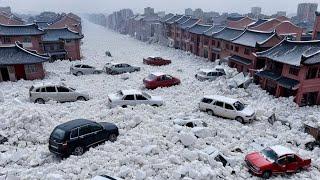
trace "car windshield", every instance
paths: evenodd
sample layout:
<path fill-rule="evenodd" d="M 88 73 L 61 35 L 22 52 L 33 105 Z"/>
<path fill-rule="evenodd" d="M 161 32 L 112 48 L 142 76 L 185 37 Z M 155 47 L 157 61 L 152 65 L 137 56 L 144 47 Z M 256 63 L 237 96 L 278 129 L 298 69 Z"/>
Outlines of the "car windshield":
<path fill-rule="evenodd" d="M 144 92 L 142 92 L 142 95 L 149 99 L 151 99 L 151 96 L 148 94 Z"/>
<path fill-rule="evenodd" d="M 233 104 L 234 106 L 237 110 L 238 111 L 242 111 L 245 107 L 246 106 L 242 103 L 238 101 Z"/>
<path fill-rule="evenodd" d="M 62 140 L 64 139 L 65 135 L 65 131 L 61 129 L 57 128 L 58 129 L 55 129 L 51 136 L 57 139 Z"/>
<path fill-rule="evenodd" d="M 266 148 L 262 150 L 261 153 L 263 156 L 266 156 L 264 157 L 270 161 L 274 162 L 278 157 L 278 155 L 274 152 L 276 151 L 274 151 L 270 148 Z"/>
<path fill-rule="evenodd" d="M 153 75 L 155 74 L 151 74 L 146 78 L 149 80 L 153 80 L 157 79 L 157 76 Z"/>

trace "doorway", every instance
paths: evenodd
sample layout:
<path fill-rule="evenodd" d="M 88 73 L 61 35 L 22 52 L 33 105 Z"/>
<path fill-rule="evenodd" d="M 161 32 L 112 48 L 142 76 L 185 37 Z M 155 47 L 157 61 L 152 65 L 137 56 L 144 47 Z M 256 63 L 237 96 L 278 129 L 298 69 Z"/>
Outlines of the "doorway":
<path fill-rule="evenodd" d="M 9 81 L 10 80 L 9 73 L 7 67 L 0 67 L 0 70 L 3 82 L 4 81 Z"/>
<path fill-rule="evenodd" d="M 23 64 L 21 65 L 16 65 L 14 66 L 17 80 L 24 79 L 26 79 L 26 75 L 24 65 Z"/>

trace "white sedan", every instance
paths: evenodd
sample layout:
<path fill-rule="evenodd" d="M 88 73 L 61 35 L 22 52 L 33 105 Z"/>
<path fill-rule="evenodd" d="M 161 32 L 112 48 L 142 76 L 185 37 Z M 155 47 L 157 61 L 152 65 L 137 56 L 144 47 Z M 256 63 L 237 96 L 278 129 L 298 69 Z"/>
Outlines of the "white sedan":
<path fill-rule="evenodd" d="M 226 75 L 225 70 L 222 68 L 215 68 L 213 69 L 200 69 L 198 73 L 194 76 L 200 81 L 205 81 L 207 80 L 212 81 L 221 76 L 222 76 Z"/>
<path fill-rule="evenodd" d="M 88 65 L 82 64 L 76 64 L 78 65 L 74 65 L 70 67 L 70 73 L 77 76 L 89 74 L 99 74 L 103 71 L 99 70 L 98 70 L 94 67 Z"/>
<path fill-rule="evenodd" d="M 111 108 L 118 106 L 125 108 L 128 106 L 134 106 L 142 104 L 157 106 L 157 107 L 163 105 L 163 101 L 161 97 L 157 96 L 152 96 L 144 92 L 137 90 L 122 90 L 120 91 L 119 91 L 115 94 L 109 94 L 108 97 L 109 104 Z"/>

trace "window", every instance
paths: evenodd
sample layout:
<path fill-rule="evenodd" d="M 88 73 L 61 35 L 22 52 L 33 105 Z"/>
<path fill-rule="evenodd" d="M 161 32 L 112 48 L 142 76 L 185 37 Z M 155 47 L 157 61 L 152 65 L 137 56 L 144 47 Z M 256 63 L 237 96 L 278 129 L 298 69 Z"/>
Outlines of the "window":
<path fill-rule="evenodd" d="M 46 92 L 46 88 L 41 88 L 41 92 Z"/>
<path fill-rule="evenodd" d="M 30 65 L 25 65 L 25 69 L 26 73 L 30 73 L 28 74 L 33 73 L 34 73 L 38 72 L 36 64 L 28 64 Z"/>
<path fill-rule="evenodd" d="M 65 131 L 61 129 L 55 129 L 53 133 L 52 132 L 52 137 L 57 138 L 55 139 L 63 140 L 65 136 Z"/>
<path fill-rule="evenodd" d="M 291 74 L 297 76 L 298 76 L 300 69 L 300 68 L 292 66 L 291 66 L 289 70 L 289 74 Z"/>
<path fill-rule="evenodd" d="M 231 106 L 233 105 L 227 104 L 225 104 L 225 109 L 232 110 L 233 110 L 235 109 Z"/>
<path fill-rule="evenodd" d="M 230 50 L 233 50 L 234 48 L 234 46 L 232 44 L 230 47 Z"/>
<path fill-rule="evenodd" d="M 92 132 L 90 126 L 89 125 L 85 125 L 85 126 L 80 127 L 79 132 L 79 136 L 85 135 Z"/>
<path fill-rule="evenodd" d="M 141 95 L 136 95 L 136 100 L 147 100 L 147 98 Z"/>
<path fill-rule="evenodd" d="M 37 90 L 36 88 L 36 92 L 40 92 L 41 90 L 39 87 Z"/>
<path fill-rule="evenodd" d="M 79 132 L 78 128 L 74 129 L 73 129 L 70 134 L 70 138 L 72 139 L 73 138 L 77 138 L 79 134 Z"/>
<path fill-rule="evenodd" d="M 46 92 L 56 92 L 56 90 L 55 86 L 48 86 L 50 87 L 46 87 Z"/>
<path fill-rule="evenodd" d="M 101 125 L 97 124 L 90 124 L 89 126 L 91 130 L 91 132 L 99 131 L 103 129 L 102 128 Z"/>
<path fill-rule="evenodd" d="M 229 44 L 227 44 L 225 45 L 227 50 L 229 50 Z"/>
<path fill-rule="evenodd" d="M 128 95 L 123 99 L 126 100 L 134 100 L 134 95 Z"/>
<path fill-rule="evenodd" d="M 58 92 L 69 92 L 69 89 L 65 87 L 57 87 Z"/>
<path fill-rule="evenodd" d="M 6 44 L 11 43 L 11 38 L 9 37 L 4 37 L 4 43 Z"/>
<path fill-rule="evenodd" d="M 80 68 L 82 66 L 80 65 L 75 65 L 76 68 Z"/>
<path fill-rule="evenodd" d="M 217 48 L 220 48 L 220 41 L 218 41 L 217 44 Z"/>
<path fill-rule="evenodd" d="M 307 75 L 306 79 L 313 79 L 317 77 L 318 73 L 318 68 L 314 67 L 312 67 L 308 69 Z"/>
<path fill-rule="evenodd" d="M 245 55 L 249 55 L 250 54 L 250 50 L 247 48 L 245 48 L 244 53 Z"/>
<path fill-rule="evenodd" d="M 31 43 L 31 37 L 30 36 L 26 36 L 23 38 L 23 42 L 26 43 Z"/>
<path fill-rule="evenodd" d="M 219 101 L 217 101 L 213 104 L 215 105 L 223 108 L 224 103 Z"/>
<path fill-rule="evenodd" d="M 239 47 L 237 45 L 235 48 L 235 52 L 239 52 Z"/>
<path fill-rule="evenodd" d="M 293 155 L 287 155 L 287 159 L 288 163 L 293 163 L 297 161 L 296 157 L 294 156 L 296 155 L 291 154 Z"/>
<path fill-rule="evenodd" d="M 214 47 L 215 43 L 215 40 L 212 40 L 212 44 Z"/>
<path fill-rule="evenodd" d="M 286 158 L 284 157 L 282 157 L 278 159 L 277 162 L 278 164 L 282 165 L 286 164 Z"/>
<path fill-rule="evenodd" d="M 211 104 L 213 100 L 212 99 L 204 98 L 203 97 L 202 102 L 207 104 Z"/>

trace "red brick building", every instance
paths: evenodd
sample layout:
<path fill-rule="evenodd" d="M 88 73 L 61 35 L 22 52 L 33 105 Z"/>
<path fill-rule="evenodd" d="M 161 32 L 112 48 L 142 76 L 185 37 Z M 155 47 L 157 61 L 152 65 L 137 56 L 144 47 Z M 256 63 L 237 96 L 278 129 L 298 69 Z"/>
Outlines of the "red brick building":
<path fill-rule="evenodd" d="M 21 43 L 22 43 L 23 47 L 30 50 L 34 50 L 38 52 L 38 53 L 42 53 L 43 52 L 41 47 L 40 46 L 41 38 L 43 34 L 44 36 L 44 31 L 38 28 L 38 26 L 34 24 L 29 24 L 31 25 L 0 25 L 0 45 L 14 45 L 17 41 Z"/>
<path fill-rule="evenodd" d="M 212 26 L 211 28 L 204 32 L 202 36 L 201 35 L 201 40 L 203 43 L 203 51 L 199 53 L 201 57 L 208 58 L 210 61 L 214 61 L 216 57 L 216 55 L 214 55 L 213 46 L 212 42 L 213 40 L 212 36 L 216 33 L 217 33 L 224 29 L 225 28 L 224 26 L 220 26 L 216 25 L 217 26 Z"/>
<path fill-rule="evenodd" d="M 188 45 L 190 42 L 190 32 L 189 34 L 188 29 L 201 22 L 201 20 L 196 18 L 191 18 L 186 21 L 182 23 L 177 25 L 177 32 L 179 36 L 177 37 L 179 37 L 177 41 L 178 49 L 181 49 L 187 51 L 188 49 Z M 180 39 L 180 43 L 179 41 Z"/>
<path fill-rule="evenodd" d="M 188 38 L 189 36 L 189 43 L 187 43 L 187 51 L 189 51 L 198 56 L 202 56 L 203 57 L 208 58 L 208 50 L 205 51 L 204 47 L 204 43 L 206 43 L 207 47 L 209 42 L 204 42 L 203 35 L 203 34 L 211 28 L 212 28 L 212 25 L 197 24 L 187 29 L 188 33 L 189 33 Z"/>
<path fill-rule="evenodd" d="M 179 19 L 183 17 L 183 15 L 175 15 L 165 21 L 164 24 L 165 31 L 167 35 L 168 39 L 169 38 L 173 43 L 175 38 L 176 38 L 176 34 L 175 30 L 174 23 L 179 20 Z"/>
<path fill-rule="evenodd" d="M 313 31 L 313 39 L 316 40 L 320 40 L 320 12 L 316 12 L 316 18 Z"/>
<path fill-rule="evenodd" d="M 283 41 L 271 49 L 256 54 L 258 57 L 265 59 L 266 63 L 264 70 L 256 73 L 257 77 L 257 81 L 263 89 L 266 89 L 269 93 L 278 97 L 284 97 L 295 96 L 295 102 L 301 106 L 308 105 L 320 105 L 320 41 L 295 41 L 283 40 Z"/>
<path fill-rule="evenodd" d="M 274 46 L 283 40 L 276 33 L 272 32 L 264 32 L 249 30 L 245 30 L 242 34 L 237 37 L 233 39 L 226 45 L 226 49 L 229 50 L 231 56 L 229 59 L 229 66 L 235 68 L 240 72 L 249 72 L 253 73 L 254 70 L 260 69 L 265 66 L 265 62 L 262 60 L 258 60 L 255 53 L 266 50 Z"/>
<path fill-rule="evenodd" d="M 44 62 L 49 61 L 49 57 L 42 56 L 23 48 L 17 44 L 13 44 L 15 45 L 0 46 L 0 81 L 14 81 L 22 79 L 28 80 L 41 79 L 45 76 L 43 65 Z"/>
<path fill-rule="evenodd" d="M 42 39 L 41 46 L 43 50 L 43 52 L 50 56 L 52 60 L 62 59 L 76 60 L 81 60 L 80 42 L 83 37 L 83 35 L 81 35 L 77 32 L 75 32 L 67 28 L 60 28 L 58 29 L 46 29 Z"/>
<path fill-rule="evenodd" d="M 255 20 L 250 18 L 246 16 L 247 17 L 231 17 L 227 18 L 227 27 L 241 29 L 247 28 L 249 25 L 255 22 Z"/>
<path fill-rule="evenodd" d="M 65 14 L 58 20 L 49 26 L 48 28 L 51 29 L 65 28 L 66 27 L 73 31 L 77 32 L 81 34 L 82 34 L 82 29 L 81 18 L 71 13 L 67 14 Z"/>
<path fill-rule="evenodd" d="M 180 25 L 186 22 L 190 19 L 192 18 L 188 16 L 182 16 L 181 18 L 177 20 L 172 24 L 173 28 L 173 31 L 175 34 L 173 41 L 174 41 L 174 48 L 180 49 L 182 42 L 182 31 L 180 27 Z"/>

